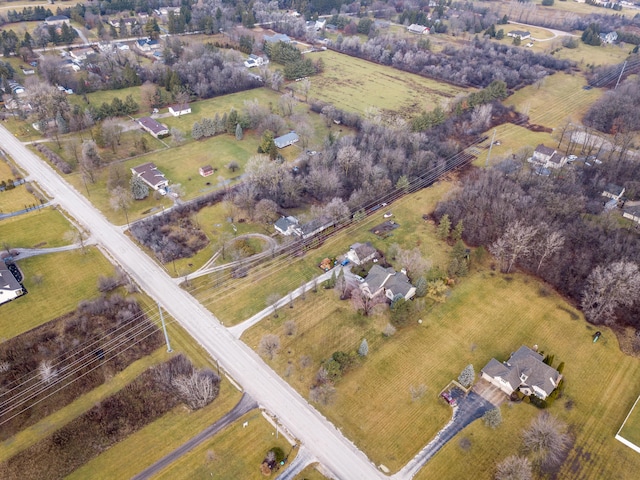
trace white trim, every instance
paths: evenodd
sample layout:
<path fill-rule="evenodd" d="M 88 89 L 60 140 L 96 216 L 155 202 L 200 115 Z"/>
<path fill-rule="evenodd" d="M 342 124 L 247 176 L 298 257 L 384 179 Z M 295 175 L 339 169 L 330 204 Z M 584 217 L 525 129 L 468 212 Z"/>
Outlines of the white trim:
<path fill-rule="evenodd" d="M 640 453 L 640 447 L 627 440 L 619 434 L 620 433 L 634 409 L 635 409 L 640 399 L 639 395 L 632 407 L 625 418 L 625 419 L 614 438 L 616 439 L 630 448 L 639 453 Z"/>

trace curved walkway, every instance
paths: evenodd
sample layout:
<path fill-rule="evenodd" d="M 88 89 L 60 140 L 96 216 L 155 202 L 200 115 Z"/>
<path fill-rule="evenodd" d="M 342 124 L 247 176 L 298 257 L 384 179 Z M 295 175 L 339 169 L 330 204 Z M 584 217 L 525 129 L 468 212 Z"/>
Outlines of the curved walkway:
<path fill-rule="evenodd" d="M 246 413 L 259 406 L 254 399 L 245 392 L 240 400 L 234 408 L 217 421 L 173 451 L 137 475 L 133 477 L 133 480 L 141 480 L 150 478 L 165 468 L 180 457 L 199 445 L 226 427 Z"/>
<path fill-rule="evenodd" d="M 15 260 L 19 260 L 39 255 L 68 251 L 78 249 L 83 247 L 80 243 L 70 245 L 58 247 L 44 248 L 34 248 L 30 249 L 26 248 L 11 248 L 11 252 L 18 252 L 13 255 Z M 92 245 L 96 243 L 90 239 L 84 242 L 84 246 Z"/>

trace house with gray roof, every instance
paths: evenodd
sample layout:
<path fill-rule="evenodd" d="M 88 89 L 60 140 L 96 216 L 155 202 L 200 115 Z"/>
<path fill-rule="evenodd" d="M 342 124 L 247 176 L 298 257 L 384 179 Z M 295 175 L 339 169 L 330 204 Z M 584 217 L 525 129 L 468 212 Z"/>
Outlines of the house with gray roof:
<path fill-rule="evenodd" d="M 295 235 L 301 236 L 302 232 L 300 228 L 298 219 L 293 216 L 283 216 L 275 222 L 274 226 L 277 231 L 281 234 L 286 236 Z"/>
<path fill-rule="evenodd" d="M 364 243 L 356 243 L 351 246 L 349 251 L 347 252 L 346 257 L 353 263 L 357 265 L 361 265 L 365 263 L 374 259 L 377 255 L 377 250 L 372 246 L 370 242 Z"/>
<path fill-rule="evenodd" d="M 513 30 L 506 35 L 509 37 L 515 38 L 519 38 L 521 40 L 527 39 L 531 37 L 531 33 L 529 31 Z"/>
<path fill-rule="evenodd" d="M 294 131 L 278 137 L 274 139 L 274 144 L 275 142 L 276 147 L 281 149 L 291 145 L 299 141 L 298 135 Z"/>
<path fill-rule="evenodd" d="M 532 155 L 528 160 L 531 163 L 547 169 L 559 169 L 567 163 L 568 158 L 556 150 L 541 144 L 537 146 Z"/>
<path fill-rule="evenodd" d="M 634 206 L 629 206 L 624 208 L 623 211 L 623 217 L 633 221 L 639 224 L 640 224 L 640 205 L 636 205 Z"/>
<path fill-rule="evenodd" d="M 481 371 L 481 377 L 497 387 L 509 396 L 517 390 L 528 396 L 534 395 L 544 400 L 557 388 L 562 376 L 556 369 L 544 363 L 542 355 L 523 345 L 506 361 L 501 363 L 493 357 Z"/>
<path fill-rule="evenodd" d="M 603 192 L 602 191 L 602 196 L 613 199 L 619 201 L 624 193 L 626 188 L 613 184 L 607 184 Z"/>
<path fill-rule="evenodd" d="M 265 36 L 263 38 L 265 42 L 270 43 L 276 43 L 280 42 L 289 43 L 291 42 L 291 38 L 287 35 L 277 33 L 273 35 L 263 35 Z"/>
<path fill-rule="evenodd" d="M 56 15 L 52 16 L 46 17 L 44 23 L 47 25 L 61 25 L 65 23 L 69 24 L 69 19 L 67 16 L 61 15 Z"/>
<path fill-rule="evenodd" d="M 154 119 L 150 117 L 143 117 L 137 120 L 142 128 L 156 138 L 160 136 L 169 134 L 169 129 L 165 125 L 161 124 Z"/>
<path fill-rule="evenodd" d="M 428 34 L 429 32 L 429 28 L 425 26 L 417 24 L 411 24 L 408 28 L 407 26 L 407 30 L 409 33 L 420 34 Z"/>
<path fill-rule="evenodd" d="M 2 259 L 0 261 L 0 304 L 6 303 L 24 294 L 25 292 L 24 288 L 18 281 Z"/>
<path fill-rule="evenodd" d="M 389 300 L 393 300 L 397 295 L 401 295 L 405 300 L 409 300 L 415 295 L 416 289 L 410 282 L 405 272 L 397 272 L 391 267 L 385 268 L 377 264 L 372 267 L 364 281 L 360 286 L 364 294 L 371 298 L 381 293 L 385 295 Z"/>
<path fill-rule="evenodd" d="M 157 169 L 156 165 L 152 161 L 138 166 L 131 168 L 132 174 L 139 177 L 150 187 L 154 190 L 164 189 L 168 186 L 169 182 L 163 173 Z"/>

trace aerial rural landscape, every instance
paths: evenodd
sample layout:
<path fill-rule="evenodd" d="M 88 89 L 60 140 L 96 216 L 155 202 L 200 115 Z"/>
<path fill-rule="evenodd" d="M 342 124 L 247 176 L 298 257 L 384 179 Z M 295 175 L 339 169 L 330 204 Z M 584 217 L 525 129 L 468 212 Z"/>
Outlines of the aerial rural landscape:
<path fill-rule="evenodd" d="M 491 480 L 636 479 L 640 465 L 640 2 L 589 0 L 402 0 L 390 2 L 223 0 L 0 0 L 0 479 L 160 479 L 411 480 L 475 478 Z"/>

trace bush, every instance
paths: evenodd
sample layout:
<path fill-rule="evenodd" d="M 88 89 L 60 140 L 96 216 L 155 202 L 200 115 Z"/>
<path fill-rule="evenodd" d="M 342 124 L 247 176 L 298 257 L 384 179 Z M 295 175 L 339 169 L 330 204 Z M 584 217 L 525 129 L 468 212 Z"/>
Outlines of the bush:
<path fill-rule="evenodd" d="M 483 420 L 486 425 L 494 429 L 498 427 L 502 423 L 502 419 L 501 412 L 499 408 L 495 408 L 488 411 L 483 415 Z"/>
<path fill-rule="evenodd" d="M 73 171 L 70 165 L 58 155 L 43 144 L 36 144 L 35 148 L 41 153 L 60 171 L 65 174 L 69 174 Z"/>
<path fill-rule="evenodd" d="M 475 371 L 473 365 L 469 364 L 461 373 L 458 378 L 459 383 L 463 385 L 466 388 L 470 387 L 473 383 L 475 379 Z"/>

